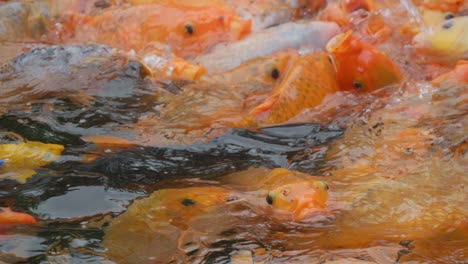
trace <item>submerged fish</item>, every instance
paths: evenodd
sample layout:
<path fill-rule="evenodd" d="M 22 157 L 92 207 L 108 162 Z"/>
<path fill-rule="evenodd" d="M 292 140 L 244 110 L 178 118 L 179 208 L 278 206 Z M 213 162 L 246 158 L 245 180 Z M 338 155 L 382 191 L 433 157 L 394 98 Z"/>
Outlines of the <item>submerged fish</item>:
<path fill-rule="evenodd" d="M 62 46 L 51 46 L 34 49 L 15 58 L 2 66 L 0 70 L 0 114 L 13 109 L 26 108 L 41 99 L 48 99 L 65 98 L 81 105 L 90 106 L 94 96 L 121 97 L 129 92 L 110 94 L 109 90 L 118 91 L 119 87 L 111 84 L 127 81 L 126 85 L 133 83 L 133 87 L 145 85 L 145 78 L 148 74 L 147 68 L 142 64 L 105 46 L 89 45 L 91 46 L 66 45 Z"/>
<path fill-rule="evenodd" d="M 206 141 L 233 126 L 239 126 L 248 112 L 265 99 L 272 88 L 279 84 L 287 72 L 291 59 L 298 55 L 295 51 L 290 50 L 277 52 L 271 55 L 252 59 L 229 71 L 218 74 L 208 74 L 204 76 L 196 83 L 185 85 L 179 93 L 161 96 L 158 101 L 165 103 L 164 107 L 160 110 L 160 114 L 143 118 L 131 129 L 136 138 L 127 138 L 143 145 L 155 145 L 160 146 L 170 144 L 190 144 L 196 141 Z M 213 134 L 211 130 L 220 131 Z"/>
<path fill-rule="evenodd" d="M 373 46 L 365 43 L 357 37 L 353 35 L 351 31 L 347 32 L 337 36 L 327 44 L 327 50 L 334 65 L 336 72 L 340 89 L 347 90 L 354 90 L 370 92 L 388 85 L 399 83 L 403 75 L 400 70 L 387 55 L 381 52 Z"/>
<path fill-rule="evenodd" d="M 5 207 L 0 207 L 0 230 L 6 228 L 19 225 L 32 225 L 36 223 L 36 219 L 32 216 L 28 214 L 24 213 L 15 212 L 10 209 L 11 208 Z"/>
<path fill-rule="evenodd" d="M 427 55 L 433 60 L 437 62 L 442 62 L 451 64 L 461 59 L 468 59 L 468 32 L 466 29 L 468 26 L 468 16 L 463 16 L 459 17 L 456 17 L 445 20 L 437 27 L 432 31 L 422 32 L 415 36 L 413 40 L 413 44 L 416 51 L 423 55 Z"/>
<path fill-rule="evenodd" d="M 205 52 L 211 47 L 218 43 L 238 40 L 250 32 L 250 21 L 239 19 L 234 13 L 216 6 L 206 6 L 202 8 L 184 8 L 155 4 L 150 4 L 109 10 L 97 16 L 88 16 L 77 14 L 71 14 L 60 19 L 56 32 L 52 30 L 52 37 L 56 33 L 60 35 L 62 41 L 71 42 L 95 42 L 105 44 L 122 49 L 139 51 L 153 42 L 158 42 L 169 45 L 175 54 L 182 57 L 193 56 Z"/>
<path fill-rule="evenodd" d="M 466 239 L 467 235 L 459 232 L 467 227 L 468 209 L 466 205 L 466 192 L 462 186 L 466 186 L 466 139 L 466 82 L 457 78 L 458 73 L 455 69 L 450 75 L 444 75 L 437 79 L 438 88 L 429 83 L 422 84 L 425 90 L 432 89 L 430 93 L 422 93 L 418 90 L 399 97 L 383 108 L 372 111 L 370 116 L 362 123 L 351 127 L 346 132 L 343 138 L 333 145 L 328 153 L 327 163 L 339 168 L 330 172 L 331 176 L 326 179 L 336 193 L 330 193 L 330 204 L 340 205 L 332 228 L 323 234 L 317 242 L 328 247 L 364 247 L 376 243 L 387 243 L 392 241 L 432 239 L 455 232 Z M 463 71 L 464 63 L 460 63 L 458 70 Z"/>
<path fill-rule="evenodd" d="M 47 144 L 39 142 L 30 141 L 26 142 L 22 142 L 15 144 L 0 144 L 0 158 L 3 162 L 0 168 L 0 179 L 14 179 L 23 184 L 29 178 L 36 173 L 35 169 L 36 169 L 49 164 L 57 159 L 60 155 L 64 148 L 62 145 L 54 144 Z"/>
<path fill-rule="evenodd" d="M 323 182 L 311 179 L 306 174 L 294 172 L 283 169 L 275 169 L 256 185 L 259 191 L 242 192 L 232 189 L 212 186 L 208 187 L 194 187 L 178 189 L 169 189 L 157 191 L 147 198 L 135 201 L 126 212 L 114 219 L 105 230 L 103 246 L 107 248 L 106 255 L 119 263 L 132 263 L 136 262 L 145 263 L 166 262 L 172 260 L 181 259 L 180 255 L 186 255 L 182 246 L 200 243 L 197 238 L 206 227 L 210 227 L 210 234 L 214 228 L 220 232 L 236 223 L 228 218 L 237 218 L 229 213 L 239 204 L 245 203 L 259 213 L 270 213 L 272 217 L 278 217 L 277 213 L 288 214 L 296 220 L 300 220 L 309 213 L 325 211 L 325 206 L 327 185 Z M 203 238 L 199 238 L 210 244 L 207 233 Z M 220 222 L 219 213 L 226 219 Z M 269 208 L 273 210 L 264 209 Z"/>
<path fill-rule="evenodd" d="M 8 41 L 29 40 L 41 37 L 41 36 L 47 32 L 47 28 L 50 16 L 47 5 L 40 3 L 14 2 L 9 3 L 0 4 L 0 41 Z"/>
<path fill-rule="evenodd" d="M 194 63 L 202 65 L 206 67 L 207 71 L 216 73 L 223 72 L 238 66 L 250 59 L 269 55 L 277 51 L 288 49 L 298 49 L 302 47 L 312 50 L 323 50 L 327 42 L 334 36 L 340 33 L 340 29 L 337 24 L 328 22 L 315 21 L 301 22 L 292 22 L 273 27 L 260 32 L 254 33 L 241 40 L 234 43 L 224 44 L 217 45 L 210 53 L 204 54 L 197 57 L 193 60 Z"/>

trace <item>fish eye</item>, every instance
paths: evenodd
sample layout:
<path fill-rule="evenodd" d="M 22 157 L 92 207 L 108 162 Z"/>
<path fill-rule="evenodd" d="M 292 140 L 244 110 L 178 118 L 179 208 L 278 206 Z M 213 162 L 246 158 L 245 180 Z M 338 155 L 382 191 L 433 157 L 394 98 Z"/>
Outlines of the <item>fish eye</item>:
<path fill-rule="evenodd" d="M 273 79 L 277 79 L 279 78 L 279 74 L 280 74 L 278 69 L 276 68 L 277 67 L 273 68 L 271 72 L 271 76 Z"/>
<path fill-rule="evenodd" d="M 360 89 L 364 86 L 363 85 L 360 81 L 355 80 L 354 82 L 353 80 L 353 86 L 354 88 L 359 90 Z"/>
<path fill-rule="evenodd" d="M 266 196 L 266 200 L 269 205 L 272 205 L 273 201 L 273 197 L 269 194 Z"/>
<path fill-rule="evenodd" d="M 274 191 L 271 191 L 267 194 L 266 199 L 267 203 L 270 205 L 274 204 L 273 203 L 274 195 Z"/>
<path fill-rule="evenodd" d="M 186 22 L 184 25 L 184 32 L 189 35 L 192 35 L 194 32 L 194 27 L 192 22 Z"/>
<path fill-rule="evenodd" d="M 444 29 L 448 29 L 452 27 L 453 25 L 453 21 L 450 19 L 446 21 L 442 24 L 442 28 Z"/>
<path fill-rule="evenodd" d="M 449 12 L 444 15 L 444 19 L 447 20 L 454 18 L 455 16 L 453 13 Z"/>
<path fill-rule="evenodd" d="M 325 190 L 328 190 L 329 188 L 328 184 L 324 183 L 326 182 L 320 181 L 319 182 L 320 186 Z"/>
<path fill-rule="evenodd" d="M 189 198 L 185 198 L 181 200 L 181 204 L 185 206 L 188 206 L 195 205 L 195 201 Z"/>

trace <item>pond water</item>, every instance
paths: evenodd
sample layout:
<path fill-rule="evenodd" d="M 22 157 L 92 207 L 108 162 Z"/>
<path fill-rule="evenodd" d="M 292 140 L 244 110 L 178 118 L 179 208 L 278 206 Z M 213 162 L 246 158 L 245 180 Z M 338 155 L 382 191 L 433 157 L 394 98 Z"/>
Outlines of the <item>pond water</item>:
<path fill-rule="evenodd" d="M 435 6 L 431 1 L 355 1 L 360 8 L 353 9 L 353 1 L 325 1 L 321 4 L 285 3 L 281 1 L 207 1 L 179 3 L 172 1 L 98 1 L 93 6 L 85 1 L 69 0 L 69 7 L 45 0 L 27 4 L 14 1 L 0 1 L 0 42 L 0 172 L 0 262 L 21 263 L 466 263 L 468 247 L 467 163 L 468 107 L 468 65 L 465 53 L 441 62 L 413 47 L 412 37 L 418 33 L 407 28 L 427 22 L 435 15 L 424 9 Z M 263 40 L 278 37 L 274 28 L 264 32 L 262 27 L 295 22 L 297 18 L 333 21 L 338 25 L 312 24 L 324 38 L 351 29 L 355 32 L 340 35 L 326 46 L 313 47 L 294 37 L 296 52 Z M 179 12 L 193 18 L 182 29 L 197 40 L 179 42 L 171 33 L 142 38 L 162 22 L 132 23 L 145 4 L 149 10 Z M 200 69 L 190 62 L 218 59 L 224 48 L 229 60 L 230 52 L 243 52 L 241 66 L 222 72 L 208 72 L 195 78 Z M 163 64 L 170 60 L 172 72 L 152 66 L 143 58 L 149 47 L 140 47 L 145 40 L 181 46 L 162 52 L 155 43 L 151 55 Z M 35 223 L 8 223 L 9 210 L 26 213 L 35 218 Z M 225 18 L 234 15 L 220 3 L 238 7 L 235 27 Z M 108 25 L 118 15 L 127 22 L 121 31 Z M 209 19 L 218 12 L 223 15 L 223 29 Z M 462 3 L 454 13 L 463 19 L 467 9 Z M 205 27 L 213 34 L 208 41 L 197 30 Z M 354 45 L 365 51 L 358 56 L 346 49 Z M 256 54 L 263 45 L 272 45 L 272 52 Z M 200 10 L 209 10 L 202 28 L 199 15 Z M 403 19 L 392 19 L 402 14 L 414 19 L 415 25 Z M 137 30 L 143 35 L 131 39 L 123 37 Z M 246 32 L 247 19 L 253 20 L 252 33 Z M 113 43 L 112 30 L 117 30 L 120 41 Z M 57 31 L 52 22 L 64 24 L 64 31 Z M 271 8 L 268 19 L 258 19 L 267 14 L 264 4 Z M 346 22 L 335 10 L 346 10 Z M 217 42 L 224 43 L 209 54 L 210 48 Z M 372 62 L 370 66 L 361 62 L 362 55 Z M 457 40 L 467 37 L 465 29 Z M 173 21 L 167 17 L 167 30 Z M 373 23 L 386 30 L 375 30 Z"/>

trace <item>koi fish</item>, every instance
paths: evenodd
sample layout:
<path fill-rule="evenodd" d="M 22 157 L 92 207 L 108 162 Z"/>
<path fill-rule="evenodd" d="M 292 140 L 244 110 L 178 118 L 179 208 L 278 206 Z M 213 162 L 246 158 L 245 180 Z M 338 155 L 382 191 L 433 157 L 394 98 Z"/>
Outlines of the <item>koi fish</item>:
<path fill-rule="evenodd" d="M 422 32 L 415 36 L 413 40 L 413 44 L 416 51 L 421 54 L 428 56 L 435 61 L 447 63 L 452 63 L 461 59 L 468 59 L 468 32 L 466 28 L 468 25 L 468 16 L 463 16 L 461 17 L 455 17 L 444 21 L 436 28 L 432 31 Z"/>
<path fill-rule="evenodd" d="M 34 169 L 47 165 L 56 160 L 64 149 L 63 145 L 40 143 L 42 142 L 27 141 L 29 142 L 22 142 L 15 144 L 0 144 L 0 159 L 4 162 L 0 168 L 0 178 L 4 179 L 7 178 L 14 179 L 22 183 L 23 183 L 29 178 L 36 173 Z"/>
<path fill-rule="evenodd" d="M 402 79 L 402 74 L 400 70 L 392 61 L 389 57 L 370 45 L 365 43 L 349 31 L 333 38 L 327 45 L 327 50 L 334 65 L 340 89 L 345 90 L 356 90 L 370 92 L 385 86 L 398 83 Z"/>
<path fill-rule="evenodd" d="M 128 8 L 113 9 L 96 16 L 89 16 L 77 14 L 72 14 L 61 19 L 58 27 L 65 28 L 61 33 L 60 28 L 51 31 L 52 35 L 59 33 L 61 41 L 70 42 L 96 42 L 116 47 L 125 50 L 134 50 L 138 52 L 152 42 L 159 42 L 169 45 L 175 54 L 184 58 L 205 52 L 214 45 L 220 42 L 226 42 L 238 40 L 250 32 L 250 21 L 239 19 L 234 13 L 215 6 L 207 6 L 203 9 L 197 8 L 181 8 L 157 4 L 132 6 Z"/>
<path fill-rule="evenodd" d="M 271 92 L 269 96 L 260 104 L 253 109 L 246 118 L 247 122 L 252 122 L 260 124 L 276 124 L 284 122 L 298 114 L 304 109 L 313 107 L 319 105 L 325 97 L 329 94 L 335 93 L 339 88 L 333 66 L 325 53 L 320 52 L 302 56 L 296 56 L 290 63 L 282 80 Z"/>
<path fill-rule="evenodd" d="M 6 228 L 18 225 L 32 225 L 36 223 L 36 219 L 32 216 L 28 214 L 24 213 L 15 212 L 10 209 L 11 208 L 5 207 L 0 207 L 0 229 Z"/>
<path fill-rule="evenodd" d="M 294 50 L 279 51 L 271 55 L 252 59 L 233 69 L 219 74 L 209 74 L 202 76 L 201 80 L 192 84 L 185 85 L 180 93 L 163 95 L 157 101 L 166 103 L 158 116 L 152 116 L 141 120 L 129 131 L 137 137 L 130 139 L 144 145 L 150 145 L 185 144 L 190 144 L 196 141 L 205 141 L 225 131 L 228 127 L 239 126 L 244 126 L 243 119 L 250 111 L 268 97 L 271 89 L 280 83 L 287 72 L 291 59 L 298 55 Z M 217 134 L 212 134 L 213 127 L 216 127 Z M 186 106 L 182 109 L 180 105 Z"/>
<path fill-rule="evenodd" d="M 326 191 L 327 187 L 325 183 L 308 178 L 306 174 L 293 172 L 283 169 L 274 169 L 255 187 L 260 188 L 260 192 L 243 192 L 232 189 L 213 186 L 205 187 L 193 187 L 178 189 L 167 189 L 157 191 L 147 198 L 135 201 L 126 212 L 114 219 L 105 230 L 103 246 L 107 248 L 106 255 L 120 263 L 131 263 L 135 261 L 146 263 L 165 262 L 169 259 L 174 259 L 177 255 L 186 253 L 182 248 L 184 244 L 194 244 L 193 240 L 201 230 L 197 230 L 199 223 L 204 223 L 199 227 L 209 226 L 209 233 L 216 229 L 220 232 L 230 224 L 235 224 L 234 220 L 221 221 L 217 216 L 229 218 L 236 218 L 228 212 L 233 206 L 240 203 L 248 203 L 247 208 L 252 208 L 260 213 L 272 213 L 272 217 L 278 217 L 278 212 L 292 215 L 296 221 L 301 220 L 306 214 L 325 210 Z M 273 208 L 270 212 L 264 208 Z"/>
<path fill-rule="evenodd" d="M 323 50 L 327 42 L 334 36 L 341 32 L 337 24 L 329 22 L 313 21 L 303 23 L 295 22 L 286 23 L 260 32 L 252 34 L 241 40 L 234 43 L 217 45 L 210 53 L 201 55 L 195 58 L 192 62 L 206 67 L 207 71 L 216 73 L 223 72 L 238 66 L 250 59 L 269 55 L 277 51 L 288 49 L 298 49 L 302 47 L 311 50 Z"/>
<path fill-rule="evenodd" d="M 205 0 L 199 1 L 189 0 L 185 1 L 169 0 L 127 0 L 133 5 L 164 4 L 170 6 L 175 6 L 185 8 L 202 8 L 206 6 L 217 6 L 227 10 L 234 10 L 240 18 L 252 21 L 252 31 L 254 32 L 259 31 L 272 26 L 282 24 L 298 18 L 302 18 L 306 15 L 314 14 L 319 9 L 325 5 L 327 1 L 321 0 L 318 1 L 314 0 L 287 1 L 279 0 L 258 0 L 254 1 L 246 0 Z"/>
<path fill-rule="evenodd" d="M 256 32 L 277 25 L 283 24 L 299 18 L 307 17 L 316 13 L 321 8 L 326 5 L 326 1 L 322 0 L 301 0 L 297 1 L 293 0 L 289 0 L 285 1 L 281 0 L 259 0 L 255 1 L 245 0 L 223 0 L 230 8 L 234 10 L 243 18 L 252 20 L 252 31 Z"/>

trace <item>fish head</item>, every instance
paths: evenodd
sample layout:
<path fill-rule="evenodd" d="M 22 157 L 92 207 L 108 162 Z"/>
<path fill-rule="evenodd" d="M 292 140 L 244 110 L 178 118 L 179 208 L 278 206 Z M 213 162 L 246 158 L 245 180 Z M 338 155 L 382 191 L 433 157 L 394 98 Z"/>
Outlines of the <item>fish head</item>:
<path fill-rule="evenodd" d="M 287 121 L 306 109 L 314 107 L 320 104 L 326 96 L 335 92 L 338 90 L 335 73 L 333 67 L 326 54 L 322 52 L 314 52 L 303 56 L 296 56 L 291 59 L 280 82 L 275 86 L 268 97 L 260 104 L 251 110 L 250 114 L 257 123 L 266 124 L 276 124 Z"/>
<path fill-rule="evenodd" d="M 274 208 L 274 210 L 283 213 L 291 214 L 294 220 L 298 221 L 310 214 L 316 212 L 324 212 L 327 195 L 328 186 L 325 182 L 313 179 L 309 176 L 304 174 L 283 169 L 275 169 L 268 177 L 269 188 L 266 197 L 266 202 Z"/>
<path fill-rule="evenodd" d="M 294 57 L 296 53 L 290 50 L 276 52 L 268 56 L 254 58 L 247 61 L 235 68 L 220 74 L 225 82 L 230 82 L 237 83 L 241 80 L 249 81 L 255 80 L 263 83 L 270 84 L 278 83 L 285 74 L 285 72 L 292 57 Z"/>
<path fill-rule="evenodd" d="M 402 77 L 401 71 L 388 56 L 378 50 L 373 46 L 365 43 L 357 37 L 352 34 L 352 30 L 334 37 L 327 45 L 327 50 L 330 54 L 330 58 L 334 65 L 340 88 L 343 90 L 356 90 L 364 92 L 370 92 L 390 84 L 398 83 Z"/>
<path fill-rule="evenodd" d="M 143 200 L 140 202 L 134 210 L 151 212 L 152 216 L 152 219 L 156 219 L 159 221 L 170 221 L 172 225 L 182 228 L 186 227 L 186 223 L 193 218 L 219 205 L 223 205 L 231 194 L 229 190 L 217 187 L 189 187 L 191 188 L 171 189 L 165 189 L 154 192 L 149 199 Z"/>
<path fill-rule="evenodd" d="M 421 32 L 413 38 L 413 45 L 416 51 L 424 55 L 430 56 L 436 60 L 451 61 L 455 61 L 459 59 L 464 59 L 468 58 L 468 32 L 465 27 L 468 27 L 468 16 L 464 16 L 460 17 L 456 17 L 445 20 L 432 30 Z"/>
<path fill-rule="evenodd" d="M 164 20 L 157 16 L 153 16 L 146 21 L 143 27 L 143 34 L 146 34 L 155 40 L 161 40 L 172 47 L 175 54 L 184 58 L 203 53 L 216 44 L 224 42 L 229 42 L 237 40 L 250 33 L 251 25 L 251 21 L 242 19 L 236 16 L 234 12 L 221 7 L 209 6 L 204 8 L 194 7 L 187 7 L 183 8 L 177 7 L 169 7 L 165 8 L 167 14 L 164 14 Z"/>

